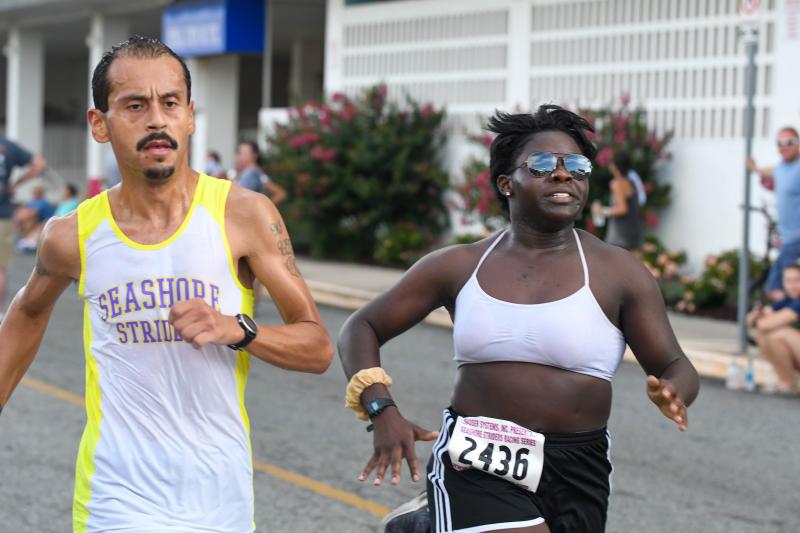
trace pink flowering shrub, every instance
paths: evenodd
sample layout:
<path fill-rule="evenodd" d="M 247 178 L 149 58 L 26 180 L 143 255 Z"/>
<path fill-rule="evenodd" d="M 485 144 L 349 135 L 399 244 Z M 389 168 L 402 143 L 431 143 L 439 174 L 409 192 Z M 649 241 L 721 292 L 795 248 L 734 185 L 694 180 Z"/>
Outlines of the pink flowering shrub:
<path fill-rule="evenodd" d="M 647 201 L 640 211 L 646 228 L 655 228 L 658 224 L 658 210 L 669 205 L 670 184 L 657 180 L 657 163 L 670 157 L 669 153 L 665 148 L 673 136 L 671 131 L 660 137 L 647 127 L 646 112 L 643 108 L 631 108 L 628 94 L 622 94 L 619 107 L 614 108 L 610 107 L 596 110 L 582 110 L 578 112 L 591 123 L 597 132 L 592 137 L 599 149 L 591 176 L 590 197 L 584 212 L 584 223 L 589 230 L 602 235 L 604 228 L 593 228 L 588 206 L 596 199 L 608 206 L 611 202 L 609 186 L 612 176 L 608 166 L 614 153 L 620 152 L 627 153 L 631 160 L 632 166 L 642 179 L 647 195 Z"/>
<path fill-rule="evenodd" d="M 443 141 L 442 125 L 444 112 L 429 105 L 420 105 L 409 99 L 402 107 L 387 100 L 385 85 L 378 85 L 353 98 L 337 92 L 324 104 L 313 102 L 290 110 L 289 124 L 278 126 L 268 140 L 269 148 L 262 162 L 268 174 L 287 189 L 290 198 L 281 207 L 296 248 L 317 257 L 388 264 L 409 264 L 430 246 L 446 229 L 448 220 L 443 194 L 450 181 L 438 159 L 438 151 Z"/>
<path fill-rule="evenodd" d="M 695 279 L 684 278 L 685 290 L 674 306 L 676 310 L 691 313 L 711 309 L 729 309 L 728 317 L 734 317 L 738 298 L 739 250 L 733 249 L 717 255 L 711 255 L 706 258 L 703 271 L 700 276 Z M 749 264 L 750 268 L 750 279 L 756 279 L 766 267 L 763 261 L 751 255 Z"/>

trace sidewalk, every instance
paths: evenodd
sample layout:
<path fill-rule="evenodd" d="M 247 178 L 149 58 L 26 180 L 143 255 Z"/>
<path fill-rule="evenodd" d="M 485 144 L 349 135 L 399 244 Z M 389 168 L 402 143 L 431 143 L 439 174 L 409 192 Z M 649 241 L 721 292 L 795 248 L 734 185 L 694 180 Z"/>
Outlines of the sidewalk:
<path fill-rule="evenodd" d="M 298 257 L 298 263 L 317 303 L 345 309 L 355 310 L 391 286 L 402 276 L 403 270 L 356 264 L 320 261 Z M 669 313 L 669 318 L 681 346 L 702 376 L 710 378 L 724 380 L 731 360 L 735 360 L 744 368 L 746 359 L 738 355 L 738 329 L 736 323 L 673 313 Z M 759 385 L 775 383 L 775 375 L 770 365 L 751 348 L 749 354 L 755 357 L 755 378 Z M 442 307 L 429 315 L 426 322 L 443 327 L 451 327 L 452 323 L 447 312 Z M 635 361 L 631 352 L 627 349 L 624 360 Z"/>

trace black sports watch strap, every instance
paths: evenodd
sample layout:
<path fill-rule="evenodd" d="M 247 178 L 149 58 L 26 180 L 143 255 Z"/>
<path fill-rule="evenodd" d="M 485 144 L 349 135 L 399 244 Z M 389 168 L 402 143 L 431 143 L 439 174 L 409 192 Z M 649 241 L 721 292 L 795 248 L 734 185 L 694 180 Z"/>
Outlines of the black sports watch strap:
<path fill-rule="evenodd" d="M 395 402 L 390 398 L 376 398 L 369 401 L 366 406 L 366 411 L 369 418 L 371 419 L 380 414 L 384 410 L 388 407 L 396 406 Z"/>
<path fill-rule="evenodd" d="M 237 343 L 228 345 L 228 347 L 234 350 L 238 350 L 247 346 L 256 336 L 258 331 L 256 323 L 254 322 L 252 318 L 245 314 L 240 313 L 236 315 L 238 323 L 244 332 L 245 336 L 243 340 Z"/>

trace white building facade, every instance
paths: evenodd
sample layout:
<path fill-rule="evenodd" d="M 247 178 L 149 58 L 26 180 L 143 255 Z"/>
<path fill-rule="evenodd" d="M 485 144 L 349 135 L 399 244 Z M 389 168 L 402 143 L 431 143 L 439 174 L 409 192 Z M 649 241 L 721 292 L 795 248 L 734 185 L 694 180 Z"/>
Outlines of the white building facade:
<path fill-rule="evenodd" d="M 455 126 L 447 160 L 454 174 L 467 150 L 462 124 L 477 134 L 480 120 L 496 110 L 531 109 L 546 102 L 585 107 L 615 105 L 624 92 L 630 95 L 632 104 L 647 108 L 649 125 L 659 133 L 675 131 L 669 150 L 673 157 L 662 167 L 659 178 L 672 184 L 672 205 L 663 212 L 656 234 L 671 248 L 687 250 L 692 268 L 697 271 L 706 255 L 741 246 L 745 148 L 744 131 L 746 57 L 737 28 L 743 20 L 737 0 L 460 0 L 414 0 L 377 2 L 327 1 L 325 92 L 353 93 L 378 82 L 386 82 L 390 95 L 407 93 L 419 101 L 445 106 Z M 773 141 L 778 128 L 787 125 L 800 127 L 800 0 L 760 0 L 755 18 L 759 37 L 757 61 L 754 157 L 762 165 L 780 162 Z M 754 215 L 750 243 L 754 251 L 764 250 L 764 222 Z M 773 198 L 752 179 L 753 204 L 771 203 Z"/>

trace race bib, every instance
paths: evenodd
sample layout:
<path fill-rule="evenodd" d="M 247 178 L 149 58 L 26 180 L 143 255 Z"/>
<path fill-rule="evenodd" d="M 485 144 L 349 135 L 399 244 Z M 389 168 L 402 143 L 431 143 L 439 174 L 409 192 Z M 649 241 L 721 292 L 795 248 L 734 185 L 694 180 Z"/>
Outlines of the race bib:
<path fill-rule="evenodd" d="M 458 417 L 448 448 L 449 455 L 454 468 L 458 470 L 469 468 L 477 469 L 506 480 L 531 492 L 535 492 L 540 481 L 543 466 L 544 436 L 509 421 L 486 417 Z"/>

